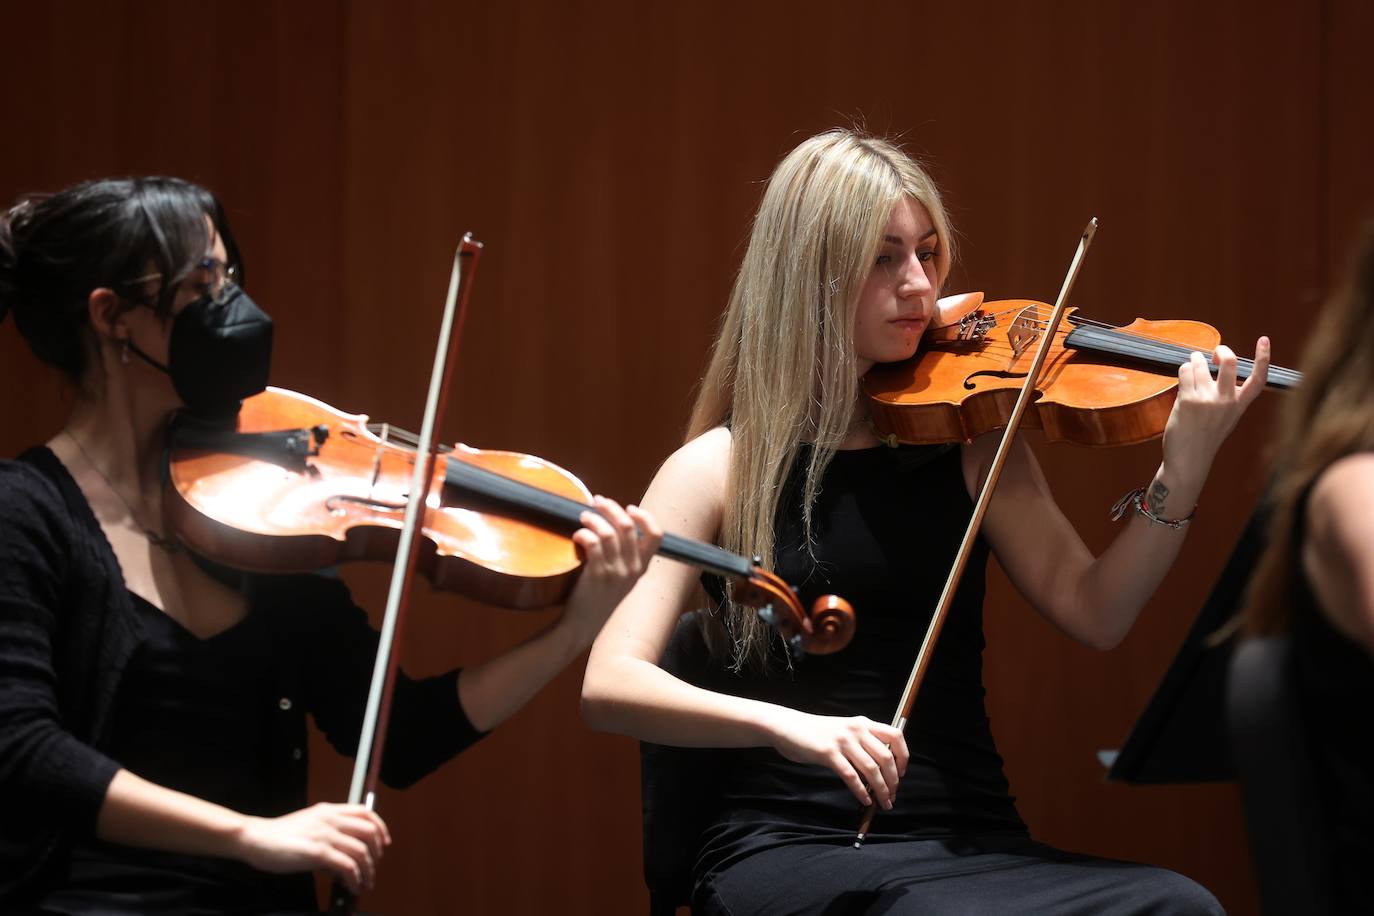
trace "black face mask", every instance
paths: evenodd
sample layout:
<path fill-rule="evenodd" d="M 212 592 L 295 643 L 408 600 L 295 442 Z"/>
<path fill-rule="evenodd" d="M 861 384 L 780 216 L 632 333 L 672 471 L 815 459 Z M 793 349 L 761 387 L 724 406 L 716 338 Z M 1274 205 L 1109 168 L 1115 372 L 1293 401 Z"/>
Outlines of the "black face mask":
<path fill-rule="evenodd" d="M 231 287 L 219 303 L 207 293 L 186 306 L 174 319 L 169 344 L 169 366 L 161 365 L 130 343 L 130 349 L 144 361 L 169 375 L 176 391 L 190 413 L 209 421 L 230 419 L 237 415 L 241 400 L 263 391 L 267 384 L 270 366 L 273 331 L 272 320 L 239 288 Z"/>

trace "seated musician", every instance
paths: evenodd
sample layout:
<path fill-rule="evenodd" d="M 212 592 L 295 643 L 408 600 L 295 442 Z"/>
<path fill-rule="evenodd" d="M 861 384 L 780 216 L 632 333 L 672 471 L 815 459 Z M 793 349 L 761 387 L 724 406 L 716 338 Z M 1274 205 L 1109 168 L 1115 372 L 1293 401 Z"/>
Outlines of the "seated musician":
<path fill-rule="evenodd" d="M 389 838 L 383 819 L 363 806 L 306 803 L 306 717 L 310 715 L 336 749 L 355 750 L 378 637 L 339 580 L 318 575 L 250 576 L 234 581 L 180 547 L 163 527 L 161 469 L 169 420 L 181 408 L 222 413 L 259 389 L 271 342 L 269 321 L 233 280 L 242 263 L 218 200 L 200 187 L 170 177 L 90 181 L 50 195 L 31 195 L 0 214 L 0 319 L 8 313 L 35 354 L 72 383 L 72 410 L 53 437 L 0 468 L 0 911 L 75 914 L 316 912 L 311 870 L 330 871 L 356 893 L 369 888 Z M 655 550 L 657 528 L 647 513 L 600 499 L 575 536 L 587 565 L 557 622 L 526 642 L 482 663 L 429 678 L 400 678 L 381 776 L 391 786 L 411 784 L 503 722 L 584 649 Z"/>
<path fill-rule="evenodd" d="M 680 614 L 698 601 L 698 578 L 685 567 L 655 560 L 594 643 L 583 687 L 584 718 L 593 726 L 663 745 L 715 749 L 692 836 L 695 914 L 1217 913 L 1221 908 L 1206 889 L 1168 870 L 1062 852 L 1032 840 L 1012 801 L 985 713 L 982 680 L 984 563 L 990 550 L 1031 605 L 1067 636 L 1105 650 L 1121 641 L 1183 547 L 1188 520 L 1218 448 L 1263 385 L 1269 341 L 1258 341 L 1256 376 L 1237 386 L 1235 354 L 1219 346 L 1215 381 L 1200 353 L 1179 370 L 1179 394 L 1164 437 L 1162 462 L 1112 546 L 1095 558 L 1057 506 L 1029 448 L 1015 444 L 905 732 L 888 726 L 999 438 L 994 433 L 962 446 L 883 446 L 867 416 L 859 380 L 872 365 L 909 359 L 926 331 L 952 264 L 954 238 L 935 184 L 900 147 L 837 129 L 808 139 L 783 159 L 768 182 L 692 418 L 688 439 L 660 468 L 642 503 L 675 532 L 756 556 L 801 590 L 803 604 L 826 592 L 845 596 L 858 611 L 858 633 L 843 651 L 790 663 L 754 616 L 731 601 L 720 581 L 705 581 L 715 611 L 701 615 L 710 670 L 689 683 L 660 667 Z M 880 808 L 865 845 L 854 848 L 860 804 Z"/>
<path fill-rule="evenodd" d="M 1268 544 L 1251 582 L 1245 617 L 1247 631 L 1261 635 L 1291 633 L 1299 705 L 1312 752 L 1325 820 L 1330 825 L 1336 913 L 1374 913 L 1374 884 L 1369 871 L 1374 858 L 1374 726 L 1368 712 L 1374 701 L 1374 398 L 1374 228 L 1373 221 L 1367 226 L 1347 280 L 1320 316 L 1302 359 L 1303 384 L 1285 400 L 1279 437 Z"/>

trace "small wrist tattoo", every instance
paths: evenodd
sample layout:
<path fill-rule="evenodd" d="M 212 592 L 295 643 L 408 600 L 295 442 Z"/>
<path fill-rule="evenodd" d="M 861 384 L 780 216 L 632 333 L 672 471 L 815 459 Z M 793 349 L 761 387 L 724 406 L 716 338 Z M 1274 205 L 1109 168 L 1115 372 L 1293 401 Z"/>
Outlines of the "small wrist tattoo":
<path fill-rule="evenodd" d="M 1160 481 L 1156 479 L 1152 482 L 1147 495 L 1147 501 L 1148 507 L 1152 513 L 1158 515 L 1162 513 L 1165 502 L 1169 495 L 1169 489 Z"/>

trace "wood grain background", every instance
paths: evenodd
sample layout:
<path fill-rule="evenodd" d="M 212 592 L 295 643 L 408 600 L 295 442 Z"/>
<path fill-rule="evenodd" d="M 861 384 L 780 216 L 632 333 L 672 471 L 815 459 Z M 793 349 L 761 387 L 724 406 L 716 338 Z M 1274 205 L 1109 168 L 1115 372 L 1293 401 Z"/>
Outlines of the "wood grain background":
<path fill-rule="evenodd" d="M 676 443 L 766 175 L 795 142 L 831 125 L 857 123 L 904 139 L 941 181 L 964 247 L 950 290 L 983 289 L 992 297 L 1052 298 L 1086 217 L 1103 225 L 1076 292 L 1077 304 L 1103 321 L 1192 316 L 1215 324 L 1243 354 L 1261 332 L 1273 335 L 1277 362 L 1291 365 L 1374 197 L 1368 44 L 1374 13 L 1362 0 L 1266 2 L 821 3 L 347 2 L 0 2 L 5 101 L 0 110 L 0 201 L 99 175 L 169 173 L 206 183 L 225 199 L 247 260 L 251 293 L 279 322 L 274 382 L 401 425 L 417 423 L 451 250 L 465 229 L 486 243 L 445 438 L 539 454 L 576 471 L 594 490 L 633 501 Z M 1100 655 L 1053 633 L 994 573 L 988 604 L 987 682 L 993 723 L 1023 815 L 1039 839 L 1069 848 L 1167 865 L 1202 881 L 1236 914 L 1257 910 L 1235 791 L 1230 785 L 1140 789 L 1104 784 L 1095 752 L 1118 745 L 1151 693 L 1236 537 L 1265 474 L 1264 452 L 1279 395 L 1265 396 L 1220 453 L 1182 559 L 1122 647 Z M 587 732 L 577 716 L 578 664 L 499 732 L 407 793 L 384 792 L 378 805 L 398 838 L 367 908 L 402 913 L 642 913 L 637 753 L 631 740 Z M 549 620 L 426 593 L 413 616 L 405 663 L 422 674 L 495 653 Z M 1036 444 L 1063 508 L 1095 549 L 1112 537 L 1105 510 L 1121 492 L 1147 481 L 1159 459 L 1157 444 L 1103 453 Z M 11 454 L 60 428 L 65 394 L 8 325 L 0 328 L 0 453 Z M 317 798 L 343 797 L 349 765 L 319 744 L 312 767 Z M 380 607 L 386 571 L 361 567 L 344 573 L 361 601 Z"/>

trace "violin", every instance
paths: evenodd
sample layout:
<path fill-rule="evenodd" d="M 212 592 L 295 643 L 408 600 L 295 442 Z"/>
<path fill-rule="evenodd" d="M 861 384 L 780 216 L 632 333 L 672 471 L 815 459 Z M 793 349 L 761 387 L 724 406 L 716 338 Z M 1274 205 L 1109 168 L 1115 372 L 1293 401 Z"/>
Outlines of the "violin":
<path fill-rule="evenodd" d="M 171 431 L 165 509 L 170 530 L 191 549 L 231 566 L 256 572 L 301 572 L 351 561 L 394 557 L 418 454 L 413 435 L 336 409 L 313 398 L 277 387 L 245 400 L 233 429 L 211 428 L 180 418 Z M 474 449 L 462 444 L 440 448 L 423 522 L 418 568 L 435 587 L 475 596 L 486 602 L 513 609 L 539 609 L 563 602 L 583 565 L 571 537 L 593 497 L 585 485 L 568 471 L 540 458 L 515 452 Z M 779 631 L 794 653 L 828 654 L 843 648 L 854 634 L 854 611 L 841 597 L 825 595 L 803 610 L 792 587 L 756 562 L 713 545 L 665 534 L 658 553 L 734 580 L 733 597 Z"/>
<path fill-rule="evenodd" d="M 971 440 L 988 431 L 1005 426 L 1029 370 L 1052 306 L 1031 300 L 1002 300 L 983 303 L 982 292 L 942 299 L 936 320 L 912 360 L 875 366 L 863 380 L 871 417 L 880 435 L 913 445 Z M 1022 425 L 1045 430 L 1046 439 L 1099 448 L 1144 442 L 1162 435 L 1177 393 L 1177 370 L 1197 351 L 1209 357 L 1222 338 L 1216 328 L 1196 320 L 1137 320 L 1120 328 L 1081 318 L 1077 309 L 1065 309 L 1064 323 L 1055 331 L 1036 390 L 1038 394 Z M 1291 388 L 1302 379 L 1298 371 L 1271 365 L 1266 387 Z M 1251 375 L 1253 360 L 1237 359 L 1237 376 L 1240 381 Z"/>

